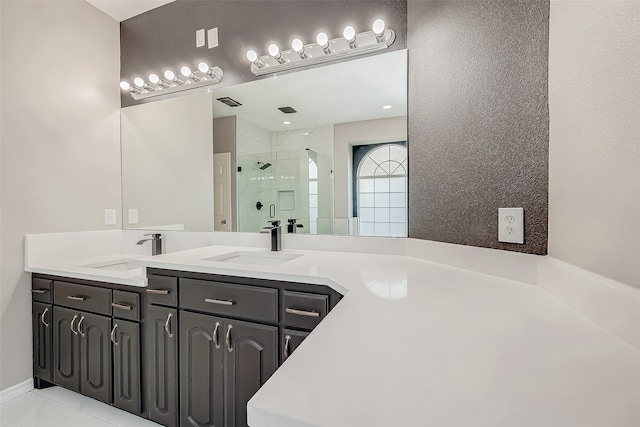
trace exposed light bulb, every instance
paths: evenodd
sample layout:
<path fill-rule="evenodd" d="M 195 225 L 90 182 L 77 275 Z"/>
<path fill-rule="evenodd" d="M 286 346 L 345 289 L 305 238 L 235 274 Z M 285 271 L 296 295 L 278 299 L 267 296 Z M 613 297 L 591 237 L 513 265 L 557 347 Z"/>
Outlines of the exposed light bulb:
<path fill-rule="evenodd" d="M 258 58 L 258 57 L 257 53 L 253 50 L 248 50 L 246 54 L 246 59 L 253 63 L 254 61 L 255 63 Z"/>
<path fill-rule="evenodd" d="M 304 50 L 304 46 L 302 40 L 298 38 L 296 38 L 291 42 L 292 49 L 298 53 L 302 52 Z"/>
<path fill-rule="evenodd" d="M 208 64 L 205 62 L 203 61 L 198 64 L 198 70 L 203 73 L 207 73 L 209 70 L 210 69 Z"/>
<path fill-rule="evenodd" d="M 181 74 L 185 77 L 189 77 L 193 74 L 192 73 L 191 69 L 188 66 L 184 65 L 186 66 L 182 66 L 180 70 Z"/>
<path fill-rule="evenodd" d="M 175 78 L 175 73 L 171 70 L 165 70 L 164 73 L 164 77 L 169 80 L 173 81 Z"/>
<path fill-rule="evenodd" d="M 139 77 L 136 77 L 134 80 L 134 85 L 140 88 L 143 88 L 145 84 L 143 79 Z"/>
<path fill-rule="evenodd" d="M 386 28 L 386 25 L 383 19 L 377 19 L 373 22 L 372 29 L 375 34 L 379 36 L 383 34 Z"/>
<path fill-rule="evenodd" d="M 326 33 L 322 32 L 321 32 L 317 34 L 316 40 L 317 44 L 324 48 L 325 47 L 328 45 L 328 37 Z"/>
<path fill-rule="evenodd" d="M 154 84 L 158 84 L 160 80 L 159 76 L 153 73 L 149 75 L 149 81 Z"/>
<path fill-rule="evenodd" d="M 275 44 L 273 43 L 268 46 L 268 51 L 271 56 L 275 57 L 279 56 L 280 52 L 280 50 L 278 46 Z"/>
<path fill-rule="evenodd" d="M 130 84 L 129 83 L 125 81 L 121 81 L 120 84 L 120 88 L 125 91 L 129 91 L 131 88 Z"/>
<path fill-rule="evenodd" d="M 348 26 L 344 28 L 343 33 L 343 37 L 349 42 L 351 42 L 355 40 L 355 34 L 356 36 L 355 28 L 352 26 Z"/>

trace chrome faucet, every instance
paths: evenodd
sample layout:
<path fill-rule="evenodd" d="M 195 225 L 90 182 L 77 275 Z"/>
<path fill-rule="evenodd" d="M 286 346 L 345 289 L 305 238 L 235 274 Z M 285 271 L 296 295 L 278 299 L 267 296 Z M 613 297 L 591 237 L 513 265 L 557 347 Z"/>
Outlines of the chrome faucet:
<path fill-rule="evenodd" d="M 145 236 L 152 236 L 151 238 L 143 239 L 137 242 L 137 245 L 141 245 L 147 241 L 152 241 L 152 256 L 158 255 L 163 253 L 162 236 L 160 233 L 152 233 L 150 234 L 145 234 Z"/>
<path fill-rule="evenodd" d="M 270 233 L 271 237 L 271 251 L 282 251 L 282 239 L 281 224 L 280 220 L 268 221 L 272 226 L 263 227 L 260 232 L 263 233 Z"/>

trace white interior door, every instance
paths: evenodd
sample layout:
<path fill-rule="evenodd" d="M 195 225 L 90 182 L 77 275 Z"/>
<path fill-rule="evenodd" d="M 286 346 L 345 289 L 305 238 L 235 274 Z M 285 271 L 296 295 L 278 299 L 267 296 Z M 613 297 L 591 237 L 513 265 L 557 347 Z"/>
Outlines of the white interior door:
<path fill-rule="evenodd" d="M 214 154 L 214 166 L 213 164 L 214 173 L 214 231 L 231 231 L 231 178 L 230 174 L 231 162 L 231 153 L 222 153 Z"/>

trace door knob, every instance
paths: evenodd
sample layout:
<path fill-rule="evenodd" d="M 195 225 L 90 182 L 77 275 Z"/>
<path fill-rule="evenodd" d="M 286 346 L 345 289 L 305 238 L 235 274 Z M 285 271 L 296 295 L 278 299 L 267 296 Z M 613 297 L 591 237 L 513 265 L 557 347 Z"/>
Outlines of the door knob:
<path fill-rule="evenodd" d="M 222 225 L 223 223 L 223 225 L 227 223 L 227 221 L 226 220 L 222 220 L 221 223 Z"/>

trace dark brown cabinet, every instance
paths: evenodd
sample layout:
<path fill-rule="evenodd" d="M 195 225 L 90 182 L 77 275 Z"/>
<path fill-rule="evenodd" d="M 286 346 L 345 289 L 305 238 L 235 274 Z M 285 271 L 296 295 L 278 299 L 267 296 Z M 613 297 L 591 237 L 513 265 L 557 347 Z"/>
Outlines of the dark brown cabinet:
<path fill-rule="evenodd" d="M 143 412 L 141 380 L 142 376 L 140 336 L 140 297 L 138 293 L 116 290 L 64 280 L 55 280 L 33 277 L 33 298 L 32 311 L 34 376 L 37 388 L 55 384 L 139 415 Z"/>
<path fill-rule="evenodd" d="M 141 405 L 142 400 L 141 395 L 141 358 L 140 335 L 140 327 L 139 323 L 127 320 L 113 319 L 113 324 L 110 335 L 112 343 L 113 357 L 113 402 L 114 406 L 136 414 L 140 414 L 142 410 Z"/>
<path fill-rule="evenodd" d="M 34 302 L 32 312 L 33 346 L 33 364 L 34 376 L 43 380 L 50 382 L 52 381 L 53 367 L 52 356 L 53 358 L 53 316 L 52 305 L 38 302 Z"/>
<path fill-rule="evenodd" d="M 309 332 L 299 331 L 286 328 L 282 330 L 281 335 L 282 348 L 281 357 L 282 362 L 284 362 L 302 342 L 309 334 Z"/>
<path fill-rule="evenodd" d="M 146 364 L 148 383 L 148 396 L 147 396 L 149 419 L 168 427 L 174 427 L 178 425 L 178 362 L 177 309 L 155 306 L 149 306 L 147 310 L 146 326 L 147 330 L 147 353 Z"/>

